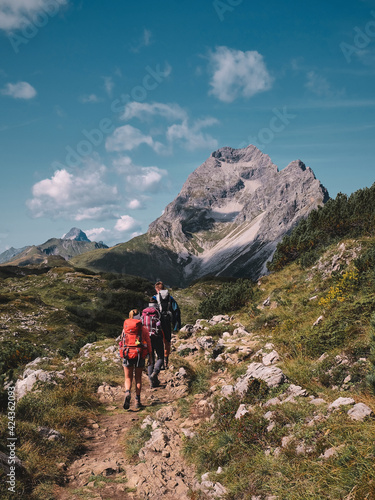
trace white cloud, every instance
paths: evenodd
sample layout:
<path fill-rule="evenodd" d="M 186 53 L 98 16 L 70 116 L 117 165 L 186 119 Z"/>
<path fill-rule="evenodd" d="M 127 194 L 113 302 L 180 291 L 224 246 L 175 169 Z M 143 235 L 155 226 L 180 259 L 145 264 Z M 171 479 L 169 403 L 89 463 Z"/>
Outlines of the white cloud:
<path fill-rule="evenodd" d="M 125 156 L 124 157 L 115 159 L 113 165 L 117 173 L 125 176 L 127 191 L 132 192 L 137 191 L 154 193 L 163 189 L 164 185 L 167 185 L 168 172 L 155 166 L 143 167 L 134 165 L 129 157 Z M 137 208 L 141 208 L 141 202 L 139 199 L 130 201 L 128 207 L 133 209 Z M 133 206 L 129 206 L 131 202 Z M 136 202 L 140 205 L 138 207 Z"/>
<path fill-rule="evenodd" d="M 96 94 L 90 94 L 88 95 L 84 95 L 79 98 L 80 102 L 83 103 L 95 103 L 99 102 L 99 99 Z"/>
<path fill-rule="evenodd" d="M 105 90 L 109 97 L 112 97 L 112 92 L 114 87 L 114 83 L 112 77 L 104 77 L 104 86 Z"/>
<path fill-rule="evenodd" d="M 134 101 L 126 105 L 124 112 L 121 118 L 125 120 L 129 120 L 133 118 L 139 118 L 140 120 L 144 120 L 151 116 L 160 116 L 165 118 L 169 120 L 182 120 L 187 118 L 187 113 L 179 105 L 174 103 L 170 104 L 167 104 L 155 102 L 151 104 L 147 103 L 142 103 Z"/>
<path fill-rule="evenodd" d="M 137 53 L 144 47 L 150 46 L 152 43 L 152 32 L 149 30 L 145 28 L 140 38 L 130 49 L 132 52 Z"/>
<path fill-rule="evenodd" d="M 97 241 L 95 242 L 103 241 L 106 237 L 111 236 L 111 231 L 102 227 L 98 228 L 93 228 L 88 230 L 84 230 L 84 231 L 88 238 L 92 241 Z"/>
<path fill-rule="evenodd" d="M 127 206 L 128 206 L 129 209 L 134 210 L 139 209 L 143 207 L 142 202 L 138 199 L 133 199 L 129 201 Z"/>
<path fill-rule="evenodd" d="M 88 163 L 84 169 L 75 174 L 69 173 L 66 169 L 57 170 L 51 178 L 37 182 L 32 189 L 33 198 L 26 203 L 32 216 L 36 218 L 42 217 L 57 218 L 70 218 L 78 221 L 90 219 L 103 220 L 116 218 L 119 198 L 117 187 L 107 185 L 104 180 L 106 168 L 96 163 Z"/>
<path fill-rule="evenodd" d="M 8 83 L 2 90 L 1 88 L 1 93 L 8 96 L 12 97 L 16 99 L 24 99 L 26 100 L 34 98 L 37 94 L 35 88 L 26 82 L 18 82 L 14 84 Z"/>
<path fill-rule="evenodd" d="M 208 118 L 203 120 L 197 120 L 190 126 L 187 120 L 185 120 L 180 124 L 175 124 L 169 127 L 167 131 L 167 139 L 172 142 L 177 141 L 185 148 L 189 150 L 193 150 L 201 148 L 208 148 L 215 149 L 218 145 L 218 141 L 208 134 L 202 132 L 202 129 L 220 123 L 214 118 Z"/>
<path fill-rule="evenodd" d="M 115 225 L 114 229 L 119 232 L 128 232 L 133 231 L 137 229 L 140 229 L 140 223 L 137 221 L 132 217 L 128 215 L 123 215 L 117 221 Z"/>
<path fill-rule="evenodd" d="M 127 181 L 130 189 L 136 189 L 143 192 L 149 192 L 154 193 L 162 189 L 162 183 L 168 175 L 168 171 L 154 167 L 140 167 L 137 174 L 127 176 Z"/>
<path fill-rule="evenodd" d="M 56 0 L 52 3 L 51 0 L 0 0 L 0 29 L 7 31 L 17 30 L 27 25 L 33 24 L 36 15 L 43 12 L 48 15 L 52 15 L 52 12 L 56 12 L 56 3 L 59 7 L 67 4 L 68 0 Z"/>
<path fill-rule="evenodd" d="M 113 160 L 113 165 L 115 169 L 115 171 L 119 174 L 127 174 L 132 171 L 135 168 L 133 164 L 132 159 L 128 156 L 123 156 Z"/>
<path fill-rule="evenodd" d="M 108 151 L 129 151 L 144 143 L 151 147 L 157 154 L 170 154 L 173 150 L 173 144 L 175 143 L 187 150 L 193 150 L 203 148 L 216 148 L 218 144 L 217 140 L 202 130 L 219 123 L 218 119 L 211 117 L 191 121 L 189 117 L 188 112 L 176 103 L 169 103 L 167 104 L 158 102 L 150 103 L 145 103 L 133 102 L 126 105 L 124 112 L 121 118 L 127 120 L 138 118 L 142 121 L 151 120 L 152 118 L 159 117 L 169 121 L 176 121 L 176 123 L 168 126 L 159 123 L 152 127 L 148 126 L 148 132 L 144 133 L 141 130 L 130 125 L 123 126 L 116 129 L 112 136 L 107 139 L 106 146 Z M 130 158 L 124 157 L 115 165 L 117 169 L 123 169 L 127 170 L 131 162 Z M 153 140 L 156 135 L 161 136 L 165 136 L 166 144 Z"/>
<path fill-rule="evenodd" d="M 145 135 L 138 129 L 130 125 L 125 125 L 118 128 L 113 132 L 112 136 L 108 137 L 106 141 L 106 149 L 109 151 L 118 151 L 116 152 L 132 150 L 136 148 L 142 144 L 146 144 L 155 150 L 156 150 L 160 147 L 160 143 L 154 141 L 150 135 Z"/>
<path fill-rule="evenodd" d="M 307 89 L 316 95 L 320 97 L 328 97 L 330 98 L 339 96 L 343 94 L 343 92 L 338 92 L 333 90 L 330 84 L 326 78 L 318 74 L 314 71 L 307 72 L 307 80 L 305 85 Z"/>
<path fill-rule="evenodd" d="M 215 51 L 210 53 L 210 66 L 212 73 L 212 77 L 210 84 L 212 88 L 209 93 L 213 95 L 223 102 L 231 102 L 240 96 L 248 98 L 260 92 L 265 91 L 270 89 L 272 85 L 272 79 L 263 60 L 263 56 L 256 51 L 243 51 L 231 49 L 224 46 L 218 46 Z"/>

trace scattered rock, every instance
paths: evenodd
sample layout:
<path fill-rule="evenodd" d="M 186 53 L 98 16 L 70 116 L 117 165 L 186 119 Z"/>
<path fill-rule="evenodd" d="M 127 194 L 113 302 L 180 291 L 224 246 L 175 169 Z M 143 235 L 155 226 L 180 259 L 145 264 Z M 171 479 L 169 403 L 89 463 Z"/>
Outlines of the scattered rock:
<path fill-rule="evenodd" d="M 183 344 L 178 347 L 177 348 L 177 352 L 180 353 L 183 351 L 190 351 L 190 353 L 193 353 L 198 350 L 198 347 L 194 344 Z"/>
<path fill-rule="evenodd" d="M 51 429 L 47 427 L 39 426 L 38 428 L 38 432 L 40 436 L 44 439 L 46 439 L 49 441 L 59 441 L 64 439 L 63 435 L 58 431 Z"/>
<path fill-rule="evenodd" d="M 348 412 L 348 416 L 353 420 L 359 421 L 363 421 L 366 417 L 370 417 L 373 413 L 371 409 L 366 405 L 363 403 L 356 403 Z"/>
<path fill-rule="evenodd" d="M 280 359 L 279 354 L 274 350 L 273 350 L 269 353 L 264 355 L 262 361 L 265 366 L 268 366 L 278 362 Z"/>
<path fill-rule="evenodd" d="M 335 410 L 339 408 L 340 406 L 349 405 L 354 405 L 355 403 L 354 399 L 352 398 L 348 398 L 340 397 L 330 404 L 329 403 L 328 410 Z"/>
<path fill-rule="evenodd" d="M 141 459 L 145 458 L 146 451 L 149 450 L 157 452 L 162 452 L 166 446 L 169 441 L 169 437 L 167 433 L 161 428 L 156 428 L 151 434 L 150 440 L 146 442 L 145 446 L 140 450 L 139 455 Z"/>
<path fill-rule="evenodd" d="M 162 408 L 155 413 L 155 418 L 160 422 L 164 423 L 164 422 L 172 420 L 175 410 L 172 405 L 169 405 Z"/>
<path fill-rule="evenodd" d="M 319 316 L 317 320 L 313 323 L 313 326 L 317 326 L 318 325 L 322 322 L 324 318 L 323 316 Z"/>
<path fill-rule="evenodd" d="M 235 419 L 239 419 L 244 415 L 250 412 L 249 411 L 247 408 L 247 405 L 243 404 L 241 404 L 238 408 L 238 409 L 235 415 Z"/>
<path fill-rule="evenodd" d="M 203 349 L 208 349 L 212 348 L 214 344 L 214 340 L 213 337 L 209 336 L 201 336 L 203 337 L 198 337 L 197 340 L 198 345 Z"/>
<path fill-rule="evenodd" d="M 219 323 L 227 323 L 230 321 L 230 317 L 227 315 L 216 315 L 218 316 L 214 316 L 209 320 L 209 324 L 211 325 L 215 325 Z"/>
<path fill-rule="evenodd" d="M 65 371 L 56 372 L 56 371 L 33 370 L 29 368 L 24 372 L 22 380 L 17 380 L 15 387 L 15 394 L 16 400 L 18 400 L 25 396 L 27 393 L 33 390 L 35 385 L 37 382 L 46 383 L 52 383 L 56 384 L 56 378 L 64 378 L 65 374 Z"/>
<path fill-rule="evenodd" d="M 227 398 L 231 396 L 233 394 L 234 390 L 234 389 L 233 385 L 231 385 L 227 384 L 229 385 L 225 385 L 221 388 L 221 392 L 223 396 Z"/>
<path fill-rule="evenodd" d="M 327 460 L 328 459 L 337 456 L 338 452 L 344 448 L 345 448 L 345 445 L 339 445 L 341 446 L 333 447 L 332 447 L 328 449 L 322 454 L 318 457 L 321 459 Z"/>
<path fill-rule="evenodd" d="M 269 387 L 275 387 L 282 384 L 287 380 L 284 374 L 281 369 L 275 366 L 266 367 L 261 363 L 251 363 L 248 367 L 246 374 L 238 379 L 234 387 L 235 391 L 239 394 L 242 395 L 246 393 L 250 379 L 255 378 L 260 379 L 266 382 Z"/>

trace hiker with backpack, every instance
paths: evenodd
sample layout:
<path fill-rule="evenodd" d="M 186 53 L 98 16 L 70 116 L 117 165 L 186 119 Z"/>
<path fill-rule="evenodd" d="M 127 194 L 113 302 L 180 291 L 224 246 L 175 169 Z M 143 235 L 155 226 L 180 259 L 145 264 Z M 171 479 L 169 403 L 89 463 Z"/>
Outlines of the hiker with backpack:
<path fill-rule="evenodd" d="M 164 286 L 163 282 L 159 281 L 155 284 L 156 295 L 152 298 L 156 299 L 161 317 L 161 325 L 164 335 L 164 344 L 165 348 L 164 355 L 164 364 L 165 368 L 168 368 L 168 364 L 171 345 L 172 329 L 177 332 L 181 327 L 181 321 L 180 310 L 178 305 L 174 298 L 170 295 L 168 290 Z"/>
<path fill-rule="evenodd" d="M 142 407 L 141 400 L 142 376 L 142 372 L 145 366 L 145 360 L 147 356 L 150 358 L 152 351 L 151 343 L 148 330 L 142 323 L 137 310 L 132 310 L 129 314 L 129 318 L 125 320 L 119 345 L 120 349 L 120 356 L 123 360 L 125 383 L 125 398 L 123 407 L 126 411 L 130 408 L 132 381 L 135 374 L 136 394 L 136 408 L 139 409 Z"/>
<path fill-rule="evenodd" d="M 152 349 L 152 353 L 149 360 L 148 367 L 148 372 L 151 388 L 159 387 L 160 383 L 158 377 L 160 371 L 164 363 L 164 336 L 161 324 L 161 318 L 156 299 L 152 298 L 151 297 L 147 308 L 142 311 L 142 323 L 148 330 L 150 337 Z"/>

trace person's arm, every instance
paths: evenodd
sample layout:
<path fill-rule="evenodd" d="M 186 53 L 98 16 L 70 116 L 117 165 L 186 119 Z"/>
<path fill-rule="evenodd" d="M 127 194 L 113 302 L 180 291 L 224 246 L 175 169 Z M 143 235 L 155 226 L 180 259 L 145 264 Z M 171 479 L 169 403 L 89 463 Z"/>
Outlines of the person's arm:
<path fill-rule="evenodd" d="M 173 297 L 171 296 L 172 313 L 173 317 L 173 325 L 174 331 L 176 331 L 180 330 L 181 326 L 181 315 L 179 307 L 177 303 Z"/>

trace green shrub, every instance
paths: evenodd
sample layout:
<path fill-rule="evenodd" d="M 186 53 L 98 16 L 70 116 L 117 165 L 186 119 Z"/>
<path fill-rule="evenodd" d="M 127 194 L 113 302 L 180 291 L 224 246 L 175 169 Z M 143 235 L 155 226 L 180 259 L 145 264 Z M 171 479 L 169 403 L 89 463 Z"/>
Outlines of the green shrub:
<path fill-rule="evenodd" d="M 235 282 L 222 284 L 220 289 L 216 291 L 209 297 L 201 302 L 199 306 L 199 311 L 205 318 L 209 318 L 214 315 L 223 314 L 228 314 L 229 312 L 239 310 L 248 303 L 254 296 L 254 284 L 251 280 L 245 279 L 240 279 Z"/>
<path fill-rule="evenodd" d="M 79 353 L 80 349 L 86 344 L 96 342 L 98 338 L 97 334 L 94 332 L 84 337 L 80 338 L 76 340 L 67 340 L 62 343 L 61 347 L 58 351 L 59 355 L 63 357 L 67 357 L 71 359 L 72 358 Z"/>
<path fill-rule="evenodd" d="M 267 264 L 269 270 L 276 271 L 281 269 L 298 258 L 303 266 L 313 262 L 328 246 L 344 238 L 356 238 L 371 235 L 375 227 L 375 182 L 371 187 L 358 190 L 349 196 L 339 193 L 334 200 L 330 199 L 325 205 L 311 212 L 306 219 L 302 219 L 289 235 L 286 235 L 278 245 L 272 261 Z"/>
<path fill-rule="evenodd" d="M 371 391 L 375 394 L 375 313 L 374 313 L 371 318 L 370 324 L 371 328 L 370 335 L 370 353 L 369 360 L 371 364 L 371 367 L 366 379 L 369 387 Z"/>

